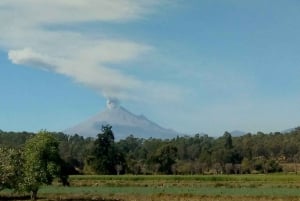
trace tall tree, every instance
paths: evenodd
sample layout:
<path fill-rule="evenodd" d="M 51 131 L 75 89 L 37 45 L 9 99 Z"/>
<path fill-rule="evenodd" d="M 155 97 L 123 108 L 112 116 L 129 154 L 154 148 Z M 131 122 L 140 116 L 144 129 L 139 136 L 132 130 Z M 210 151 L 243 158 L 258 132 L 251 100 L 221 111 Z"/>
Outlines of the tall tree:
<path fill-rule="evenodd" d="M 53 135 L 46 131 L 41 131 L 32 138 L 27 141 L 25 145 L 24 152 L 24 162 L 25 160 L 24 167 L 24 190 L 30 192 L 32 200 L 35 200 L 36 198 L 39 187 L 43 184 L 51 184 L 54 178 L 61 176 L 61 167 L 62 161 L 59 155 L 59 150 L 58 148 L 59 144 Z"/>
<path fill-rule="evenodd" d="M 230 133 L 226 131 L 223 136 L 224 140 L 224 148 L 228 149 L 232 149 L 233 147 L 232 141 L 232 137 Z"/>
<path fill-rule="evenodd" d="M 94 144 L 94 148 L 92 152 L 92 157 L 90 161 L 92 167 L 95 171 L 96 173 L 101 174 L 114 174 L 119 173 L 120 169 L 122 169 L 125 163 L 125 161 L 122 153 L 118 151 L 115 145 L 114 140 L 114 135 L 112 130 L 112 126 L 108 125 L 104 126 L 102 126 L 102 133 L 98 134 Z"/>

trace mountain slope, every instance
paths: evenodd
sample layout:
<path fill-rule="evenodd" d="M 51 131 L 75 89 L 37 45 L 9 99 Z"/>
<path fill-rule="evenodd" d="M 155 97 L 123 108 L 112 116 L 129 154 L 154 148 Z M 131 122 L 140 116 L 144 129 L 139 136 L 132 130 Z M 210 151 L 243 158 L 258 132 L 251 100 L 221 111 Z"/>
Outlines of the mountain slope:
<path fill-rule="evenodd" d="M 65 130 L 64 133 L 69 134 L 78 134 L 87 137 L 94 137 L 101 132 L 101 126 L 107 124 L 111 125 L 116 139 L 123 139 L 131 134 L 137 137 L 146 138 L 152 137 L 155 138 L 170 138 L 177 137 L 178 133 L 170 129 L 166 129 L 149 120 L 143 115 L 138 116 L 130 112 L 123 107 L 119 106 L 115 106 L 113 107 L 108 107 L 107 109 L 91 118 L 71 128 Z"/>

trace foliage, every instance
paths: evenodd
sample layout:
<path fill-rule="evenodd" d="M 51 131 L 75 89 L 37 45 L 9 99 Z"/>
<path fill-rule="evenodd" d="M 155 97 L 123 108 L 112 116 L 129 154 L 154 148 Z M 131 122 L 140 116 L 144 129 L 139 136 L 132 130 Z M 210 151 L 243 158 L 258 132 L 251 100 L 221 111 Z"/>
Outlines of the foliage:
<path fill-rule="evenodd" d="M 222 136 L 214 138 L 207 135 L 203 135 L 197 134 L 193 136 L 188 135 L 178 136 L 172 139 L 157 139 L 151 138 L 147 139 L 139 138 L 130 135 L 126 138 L 115 143 L 112 126 L 103 126 L 100 134 L 95 138 L 85 138 L 77 134 L 73 135 L 66 135 L 62 133 L 52 133 L 59 142 L 59 153 L 61 158 L 65 161 L 64 172 L 67 174 L 76 174 L 83 173 L 87 170 L 101 174 L 116 174 L 120 173 L 137 174 L 154 174 L 158 173 L 171 174 L 202 174 L 225 173 L 267 173 L 285 171 L 281 167 L 281 163 L 286 163 L 295 164 L 300 162 L 300 128 L 296 129 L 288 133 L 283 133 L 277 132 L 268 134 L 260 132 L 255 134 L 249 133 L 243 136 L 233 137 L 229 132 L 225 132 Z M 26 140 L 32 138 L 33 134 L 24 132 L 17 133 L 0 131 L 0 143 L 1 147 L 5 147 L 18 149 L 22 149 Z M 168 161 L 168 156 L 164 159 L 160 154 L 167 145 L 177 149 L 176 156 L 172 160 Z M 287 171 L 298 171 L 298 167 L 294 165 Z"/>
<path fill-rule="evenodd" d="M 0 148 L 0 190 L 7 188 L 12 189 L 19 190 L 20 186 L 21 180 L 23 177 L 23 170 L 22 172 L 23 161 L 21 156 L 21 152 L 19 150 L 11 148 Z"/>
<path fill-rule="evenodd" d="M 25 143 L 27 139 L 31 138 L 34 134 L 35 133 L 25 132 L 5 132 L 0 130 L 0 143 L 1 147 L 16 148 L 21 148 Z"/>
<path fill-rule="evenodd" d="M 114 135 L 112 131 L 112 127 L 108 125 L 104 126 L 102 126 L 102 133 L 97 134 L 97 139 L 95 140 L 94 145 L 92 152 L 92 155 L 89 161 L 90 164 L 95 171 L 96 172 L 100 174 L 119 174 L 122 170 L 124 166 L 124 158 L 121 152 L 119 152 L 115 145 L 114 139 Z"/>
<path fill-rule="evenodd" d="M 41 185 L 46 184 L 51 184 L 54 178 L 60 176 L 61 169 L 61 165 L 62 161 L 60 157 L 58 148 L 59 144 L 55 137 L 46 131 L 42 131 L 27 141 L 24 148 L 24 179 L 23 186 L 25 191 L 31 192 L 33 200 L 35 199 L 38 190 Z"/>
<path fill-rule="evenodd" d="M 177 156 L 177 149 L 175 146 L 169 145 L 165 145 L 157 150 L 152 157 L 151 156 L 150 162 L 158 168 L 158 172 L 168 174 L 172 174 L 172 165 L 175 164 Z"/>

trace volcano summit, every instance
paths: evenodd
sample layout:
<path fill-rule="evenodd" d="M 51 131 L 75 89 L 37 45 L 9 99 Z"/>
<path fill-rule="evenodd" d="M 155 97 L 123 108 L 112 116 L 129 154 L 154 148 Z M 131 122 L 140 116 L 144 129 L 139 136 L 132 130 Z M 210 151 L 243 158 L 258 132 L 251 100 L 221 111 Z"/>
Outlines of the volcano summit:
<path fill-rule="evenodd" d="M 114 100 L 107 100 L 107 107 L 104 111 L 77 125 L 71 128 L 65 130 L 64 133 L 72 135 L 77 134 L 87 137 L 94 137 L 101 132 L 101 126 L 107 124 L 111 125 L 116 139 L 123 139 L 132 134 L 133 135 L 140 138 L 151 138 L 149 137 L 158 138 L 175 138 L 178 134 L 177 132 L 170 129 L 166 129 L 153 122 L 149 120 L 143 115 L 136 115 L 130 112 L 126 109 L 118 104 L 118 102 Z"/>

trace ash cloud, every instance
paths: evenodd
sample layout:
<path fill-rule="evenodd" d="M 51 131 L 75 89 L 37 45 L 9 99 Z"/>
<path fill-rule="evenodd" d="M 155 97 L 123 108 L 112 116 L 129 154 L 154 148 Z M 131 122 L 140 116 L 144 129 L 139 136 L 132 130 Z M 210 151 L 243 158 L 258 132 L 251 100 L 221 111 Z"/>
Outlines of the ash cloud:
<path fill-rule="evenodd" d="M 31 50 L 33 49 L 25 48 L 24 49 L 18 50 L 12 50 L 8 52 L 8 57 L 11 61 L 12 63 L 17 64 L 23 64 L 35 67 L 44 69 L 45 70 L 49 70 L 54 69 L 56 68 L 54 64 L 55 62 L 51 59 L 44 55 L 38 54 Z"/>
<path fill-rule="evenodd" d="M 127 73 L 128 71 L 121 68 L 123 62 L 133 62 L 142 58 L 154 49 L 152 46 L 138 42 L 121 39 L 110 38 L 97 29 L 91 33 L 83 33 L 78 30 L 64 30 L 46 29 L 47 25 L 59 25 L 69 23 L 73 24 L 94 21 L 113 23 L 124 23 L 142 18 L 161 5 L 160 1 L 122 0 L 111 1 L 85 0 L 78 0 L 74 1 L 64 0 L 46 0 L 42 2 L 39 0 L 21 1 L 15 0 L 1 0 L 0 5 L 0 22 L 3 26 L 3 31 L 0 32 L 0 48 L 8 52 L 8 57 L 12 63 L 26 65 L 64 75 L 71 78 L 76 82 L 92 88 L 109 100 L 136 100 L 144 99 L 148 101 L 153 98 L 153 93 L 164 87 L 164 83 L 160 83 L 156 85 L 152 85 L 150 81 L 144 80 Z M 40 14 L 37 19 L 35 10 Z M 161 94 L 158 101 L 162 102 Z M 18 16 L 13 14 L 18 12 Z M 8 23 L 8 19 L 13 19 Z M 112 64 L 118 64 L 118 67 Z"/>

